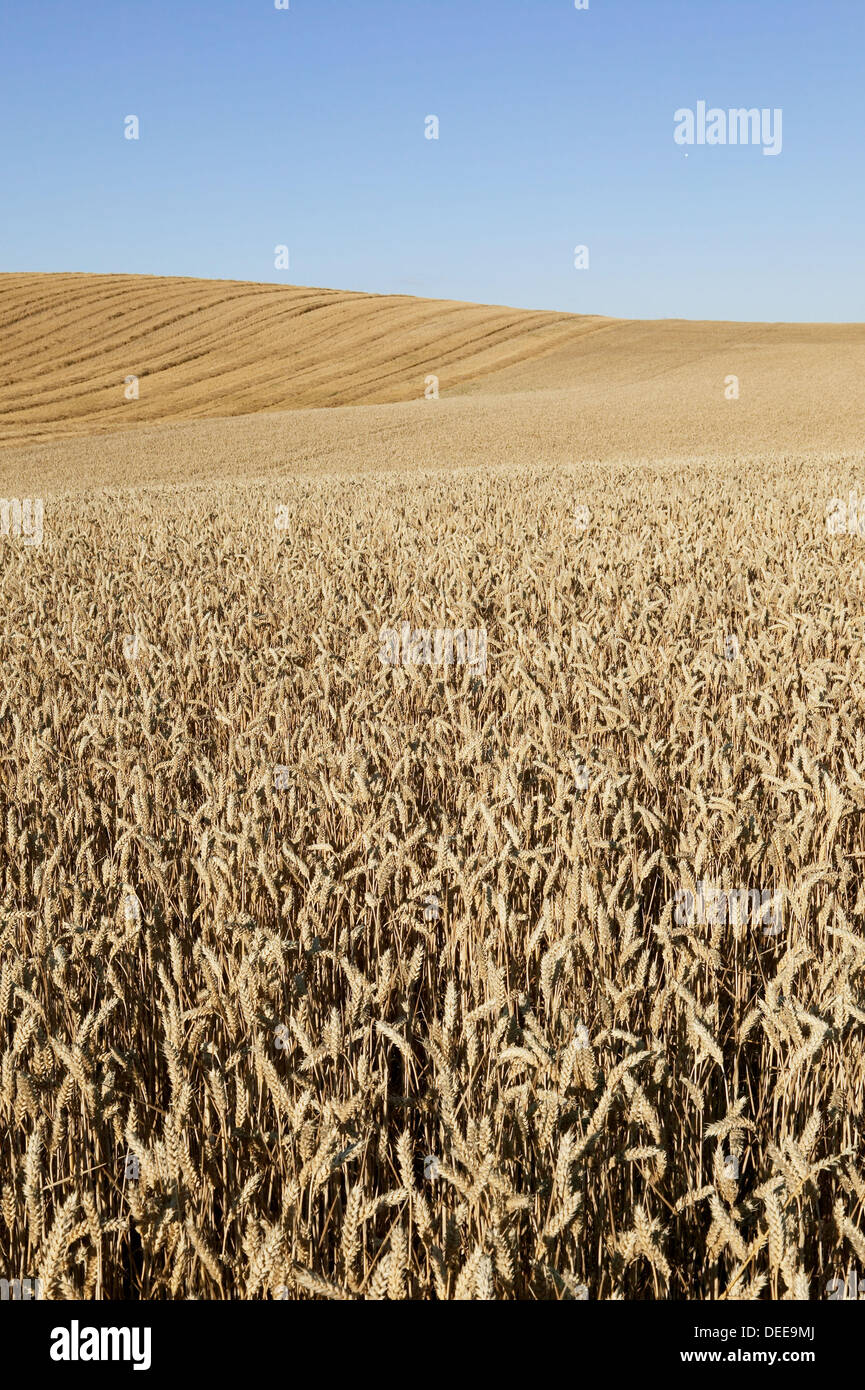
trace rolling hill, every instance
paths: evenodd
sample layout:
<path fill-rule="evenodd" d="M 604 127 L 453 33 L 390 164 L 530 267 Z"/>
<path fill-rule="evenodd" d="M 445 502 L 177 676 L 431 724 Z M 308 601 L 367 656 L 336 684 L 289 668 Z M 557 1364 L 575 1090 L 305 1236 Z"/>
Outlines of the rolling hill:
<path fill-rule="evenodd" d="M 207 478 L 284 471 L 590 459 L 645 459 L 859 449 L 865 431 L 865 325 L 770 324 L 623 320 L 452 302 L 252 283 L 120 275 L 6 274 L 0 277 L 0 480 L 7 489 L 38 466 L 42 487 Z M 431 376 L 437 377 L 439 399 L 424 398 Z"/>

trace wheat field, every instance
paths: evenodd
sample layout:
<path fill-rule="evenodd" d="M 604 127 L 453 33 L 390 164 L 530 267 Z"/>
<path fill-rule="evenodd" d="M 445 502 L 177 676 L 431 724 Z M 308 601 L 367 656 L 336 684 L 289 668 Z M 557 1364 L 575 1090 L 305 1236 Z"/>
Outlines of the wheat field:
<path fill-rule="evenodd" d="M 693 353 L 695 329 L 258 288 L 261 310 L 307 362 L 307 380 L 282 394 L 252 340 L 232 394 L 198 397 L 178 365 L 164 396 L 124 421 L 122 315 L 104 382 L 89 377 L 76 338 L 91 313 L 113 311 L 104 281 L 127 277 L 43 277 L 43 306 L 62 301 L 55 278 L 81 281 L 81 298 L 52 337 L 61 385 L 40 368 L 48 322 L 22 318 L 37 277 L 2 277 L 4 323 L 22 319 L 0 381 L 3 495 L 44 496 L 44 539 L 0 538 L 0 1270 L 42 1280 L 43 1297 L 76 1299 L 802 1300 L 865 1263 L 865 541 L 828 533 L 825 507 L 865 476 L 861 398 L 854 389 L 865 329 L 714 325 Z M 340 347 L 299 340 L 275 312 L 278 299 L 324 296 Z M 483 631 L 485 662 L 435 665 L 429 633 Z M 378 401 L 360 368 L 377 311 L 396 365 Z M 424 377 L 442 367 L 430 342 L 450 344 L 460 381 L 424 401 Z M 152 283 L 139 285 L 136 315 L 183 335 Z M 224 337 L 219 282 L 193 290 L 210 334 Z M 406 662 L 383 660 L 383 633 L 426 632 Z M 736 894 L 769 893 L 774 915 L 733 910 Z M 722 394 L 749 341 L 742 401 Z"/>

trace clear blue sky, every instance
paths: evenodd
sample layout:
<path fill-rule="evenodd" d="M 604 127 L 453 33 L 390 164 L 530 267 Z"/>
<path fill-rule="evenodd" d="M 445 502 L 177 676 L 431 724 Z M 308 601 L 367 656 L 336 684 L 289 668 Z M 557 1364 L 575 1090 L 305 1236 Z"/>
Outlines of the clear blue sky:
<path fill-rule="evenodd" d="M 127 272 L 272 281 L 626 316 L 831 321 L 865 319 L 865 3 L 861 0 L 592 0 L 588 11 L 576 11 L 572 0 L 293 0 L 287 12 L 264 0 L 7 0 L 0 15 L 0 270 Z M 783 109 L 783 150 L 775 159 L 755 147 L 682 147 L 673 140 L 675 110 L 708 106 Z M 440 140 L 424 139 L 424 120 L 433 113 L 440 119 Z M 124 139 L 124 117 L 140 117 L 140 141 Z M 273 268 L 277 244 L 290 247 L 290 270 Z M 575 245 L 589 246 L 590 269 L 574 269 Z"/>

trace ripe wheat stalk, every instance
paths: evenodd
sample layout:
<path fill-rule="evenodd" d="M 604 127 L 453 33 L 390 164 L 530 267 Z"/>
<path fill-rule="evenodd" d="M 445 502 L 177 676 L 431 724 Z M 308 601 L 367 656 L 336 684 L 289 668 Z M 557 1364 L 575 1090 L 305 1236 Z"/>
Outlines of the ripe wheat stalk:
<path fill-rule="evenodd" d="M 47 1298 L 636 1299 L 811 1299 L 865 1256 L 865 932 L 865 678 L 856 538 L 825 536 L 818 499 L 839 491 L 836 460 L 763 460 L 705 470 L 678 465 L 390 474 L 234 484 L 56 498 L 40 549 L 0 552 L 8 621 L 0 635 L 0 1274 L 41 1277 Z M 381 665 L 378 633 L 405 620 L 417 628 L 486 629 L 489 671 Z M 677 921 L 675 893 L 708 881 L 784 892 L 784 930 L 769 936 L 748 921 Z M 593 525 L 576 537 L 569 516 L 588 501 Z M 724 656 L 727 633 L 738 635 L 738 659 Z"/>

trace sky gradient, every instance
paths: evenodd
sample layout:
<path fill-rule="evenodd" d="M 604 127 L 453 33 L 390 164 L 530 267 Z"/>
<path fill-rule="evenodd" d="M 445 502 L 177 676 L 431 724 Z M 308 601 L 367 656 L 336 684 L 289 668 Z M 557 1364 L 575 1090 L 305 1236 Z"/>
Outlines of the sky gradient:
<path fill-rule="evenodd" d="M 865 81 L 865 4 L 860 0 L 724 0 L 592 0 L 586 12 L 566 0 L 291 0 L 291 10 L 275 10 L 273 0 L 159 0 L 122 6 L 102 0 L 5 6 L 0 21 L 0 270 L 122 272 L 265 281 L 448 298 L 639 318 L 843 321 L 865 319 Z M 757 146 L 683 147 L 674 140 L 674 112 L 705 100 L 710 106 L 782 109 L 783 149 L 772 159 Z M 140 140 L 124 138 L 124 117 L 140 119 Z M 290 268 L 275 269 L 275 246 L 290 247 Z M 574 269 L 576 245 L 589 247 L 589 269 Z M 440 120 L 440 139 L 425 139 L 425 117 Z"/>

